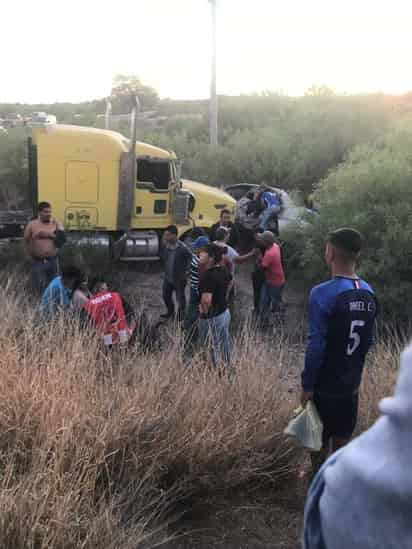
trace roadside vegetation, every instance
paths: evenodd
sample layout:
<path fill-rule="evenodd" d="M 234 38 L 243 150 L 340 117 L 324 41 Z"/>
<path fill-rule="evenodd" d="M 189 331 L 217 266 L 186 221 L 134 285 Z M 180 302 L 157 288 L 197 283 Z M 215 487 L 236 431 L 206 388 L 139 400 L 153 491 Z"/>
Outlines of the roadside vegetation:
<path fill-rule="evenodd" d="M 347 157 L 346 161 L 334 169 L 316 186 L 315 201 L 319 206 L 321 213 L 300 231 L 284 235 L 287 241 L 288 259 L 291 264 L 292 276 L 299 277 L 300 284 L 308 287 L 327 276 L 324 258 L 324 238 L 329 231 L 342 226 L 350 226 L 359 230 L 364 238 L 361 264 L 358 272 L 375 287 L 380 302 L 382 316 L 387 320 L 401 324 L 408 322 L 412 301 L 412 255 L 410 243 L 412 232 L 412 222 L 410 211 L 412 200 L 412 120 L 404 120 L 375 141 L 355 148 Z"/>

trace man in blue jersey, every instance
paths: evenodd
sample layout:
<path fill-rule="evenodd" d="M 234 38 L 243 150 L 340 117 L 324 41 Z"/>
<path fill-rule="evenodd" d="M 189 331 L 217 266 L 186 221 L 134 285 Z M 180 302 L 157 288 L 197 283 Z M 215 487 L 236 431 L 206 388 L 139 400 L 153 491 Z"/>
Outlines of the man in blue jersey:
<path fill-rule="evenodd" d="M 69 310 L 72 306 L 72 299 L 75 288 L 77 287 L 82 280 L 83 275 L 79 269 L 73 266 L 68 266 L 62 270 L 62 275 L 54 278 L 47 287 L 42 296 L 40 304 L 40 310 L 43 315 L 50 318 L 60 311 Z"/>
<path fill-rule="evenodd" d="M 280 193 L 274 192 L 268 190 L 264 190 L 263 192 L 258 193 L 258 199 L 263 210 L 261 214 L 259 228 L 264 231 L 267 230 L 272 219 L 276 219 L 281 210 L 282 206 L 282 199 Z"/>
<path fill-rule="evenodd" d="M 312 454 L 312 465 L 315 473 L 326 458 L 331 448 L 333 452 L 348 442 L 352 435 L 356 425 L 358 409 L 358 395 L 365 359 L 372 342 L 378 307 L 373 290 L 366 282 L 358 278 L 355 271 L 361 248 L 361 235 L 353 229 L 343 228 L 330 233 L 327 239 L 325 257 L 332 276 L 331 280 L 313 288 L 310 295 L 309 316 L 309 338 L 306 353 L 304 370 L 302 374 L 302 390 L 301 401 L 304 406 L 309 399 L 314 401 L 324 426 L 323 437 L 323 450 L 318 454 Z"/>

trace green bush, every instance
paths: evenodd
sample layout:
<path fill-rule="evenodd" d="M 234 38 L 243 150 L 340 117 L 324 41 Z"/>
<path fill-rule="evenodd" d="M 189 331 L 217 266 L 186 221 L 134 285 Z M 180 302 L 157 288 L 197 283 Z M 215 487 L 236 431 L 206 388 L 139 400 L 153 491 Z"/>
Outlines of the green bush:
<path fill-rule="evenodd" d="M 264 181 L 286 189 L 298 189 L 308 194 L 312 191 L 313 185 L 327 174 L 329 170 L 344 160 L 347 153 L 355 146 L 375 139 L 385 132 L 393 111 L 382 96 L 307 96 L 299 99 L 276 95 L 262 96 L 244 96 L 233 98 L 220 98 L 220 145 L 216 153 L 208 144 L 208 115 L 200 110 L 204 117 L 194 120 L 172 120 L 161 129 L 141 134 L 142 140 L 174 150 L 184 161 L 183 176 L 219 186 L 246 182 L 258 184 Z"/>
<path fill-rule="evenodd" d="M 347 160 L 331 173 L 319 185 L 314 198 L 320 204 L 321 214 L 314 225 L 306 229 L 306 238 L 295 237 L 295 244 L 301 251 L 299 268 L 302 280 L 313 283 L 321 280 L 327 275 L 323 257 L 325 236 L 330 230 L 343 226 L 350 226 L 359 230 L 365 239 L 359 274 L 368 280 L 375 288 L 385 316 L 403 320 L 408 318 L 412 300 L 412 219 L 410 212 L 412 201 L 412 120 L 398 126 L 374 144 L 358 147 L 348 156 Z"/>

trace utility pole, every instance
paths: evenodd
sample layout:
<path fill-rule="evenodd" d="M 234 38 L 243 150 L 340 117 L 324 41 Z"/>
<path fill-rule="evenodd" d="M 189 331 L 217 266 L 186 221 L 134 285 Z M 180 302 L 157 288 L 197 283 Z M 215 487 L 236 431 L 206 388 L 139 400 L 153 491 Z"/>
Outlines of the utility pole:
<path fill-rule="evenodd" d="M 110 129 L 110 120 L 111 116 L 112 108 L 111 102 L 109 97 L 106 97 L 105 102 L 106 102 L 105 121 L 105 129 Z"/>
<path fill-rule="evenodd" d="M 209 113 L 209 121 L 210 143 L 213 146 L 218 147 L 218 105 L 216 83 L 216 68 L 217 46 L 216 17 L 216 0 L 208 0 L 211 4 L 212 24 L 212 55 L 211 78 L 211 89 Z"/>

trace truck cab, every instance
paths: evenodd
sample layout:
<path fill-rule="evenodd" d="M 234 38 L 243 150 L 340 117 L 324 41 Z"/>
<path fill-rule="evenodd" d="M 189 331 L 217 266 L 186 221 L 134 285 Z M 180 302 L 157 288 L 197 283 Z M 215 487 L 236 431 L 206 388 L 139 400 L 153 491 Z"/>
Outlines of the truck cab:
<path fill-rule="evenodd" d="M 230 195 L 218 189 L 195 182 L 181 179 L 178 161 L 175 153 L 144 143 L 136 143 L 135 154 L 131 154 L 129 140 L 117 132 L 84 127 L 55 124 L 32 128 L 32 136 L 29 142 L 29 167 L 31 192 L 33 204 L 44 200 L 52 203 L 55 216 L 62 221 L 72 240 L 84 243 L 89 240 L 95 245 L 102 245 L 112 257 L 125 261 L 135 261 L 158 258 L 162 233 L 167 226 L 173 224 L 177 225 L 180 237 L 184 238 L 194 226 L 208 228 L 219 219 L 221 210 L 226 208 L 234 213 L 236 202 Z M 136 173 L 136 181 L 131 180 L 131 173 Z"/>

